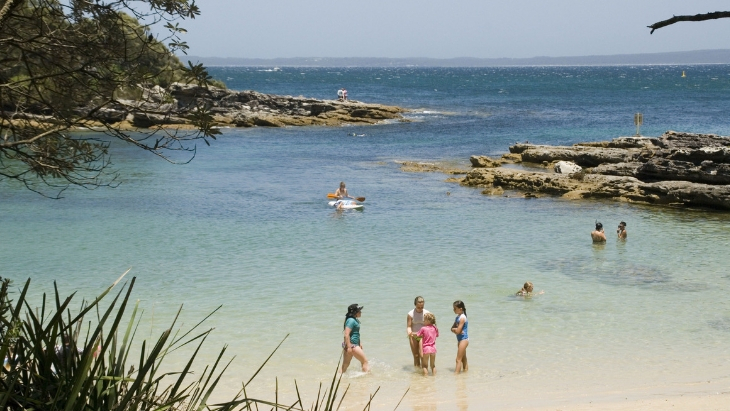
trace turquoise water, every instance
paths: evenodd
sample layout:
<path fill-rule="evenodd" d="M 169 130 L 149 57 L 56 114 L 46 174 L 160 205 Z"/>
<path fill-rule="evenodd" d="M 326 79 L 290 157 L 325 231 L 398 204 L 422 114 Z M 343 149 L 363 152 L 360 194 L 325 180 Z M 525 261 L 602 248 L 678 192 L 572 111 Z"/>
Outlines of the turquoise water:
<path fill-rule="evenodd" d="M 286 334 L 290 336 L 251 387 L 252 392 L 271 398 L 277 375 L 284 395 L 291 398 L 295 378 L 306 401 L 314 401 L 318 382 L 329 379 L 337 364 L 345 310 L 350 303 L 363 304 L 362 341 L 374 371 L 362 377 L 355 361 L 344 379 L 351 384 L 347 409 L 360 409 L 377 386 L 376 409 L 392 409 L 409 386 L 402 409 L 424 410 L 481 409 L 485 404 L 501 409 L 628 397 L 647 398 L 659 393 L 709 392 L 730 383 L 729 214 L 710 211 L 657 208 L 601 201 L 574 202 L 551 198 L 530 199 L 481 196 L 480 191 L 445 182 L 444 174 L 400 172 L 397 160 L 444 161 L 467 166 L 470 154 L 501 154 L 515 141 L 556 144 L 601 140 L 634 133 L 633 112 L 644 112 L 643 135 L 658 135 L 669 129 L 730 135 L 730 66 L 632 67 L 461 69 L 281 69 L 212 68 L 211 73 L 235 88 L 330 99 L 344 85 L 353 99 L 406 106 L 413 122 L 337 128 L 229 129 L 210 147 L 201 147 L 192 164 L 175 166 L 128 147 L 115 147 L 113 163 L 122 173 L 122 184 L 117 189 L 69 190 L 61 201 L 48 200 L 3 182 L 0 192 L 2 275 L 18 280 L 32 277 L 35 301 L 57 281 L 63 293 L 79 290 L 79 299 L 93 297 L 129 267 L 138 280 L 135 294 L 146 311 L 141 338 L 160 331 L 182 303 L 184 323 L 191 325 L 222 303 L 223 307 L 207 324 L 216 328 L 204 359 L 211 362 L 225 343 L 236 357 L 223 382 L 223 392 L 236 391 Z M 404 321 L 416 295 L 423 295 L 440 328 L 436 378 L 423 378 L 412 371 Z M 447 331 L 453 319 L 451 302 L 465 300 L 470 322 L 469 373 L 454 378 L 455 338 Z M 367 196 L 365 211 L 337 213 L 327 206 L 326 196 L 343 179 L 354 196 Z M 605 246 L 591 245 L 589 234 L 596 219 L 604 223 L 610 238 Z M 528 301 L 511 296 L 527 279 L 545 293 Z M 614 227 L 622 220 L 628 223 L 629 239 L 624 244 L 613 239 Z"/>

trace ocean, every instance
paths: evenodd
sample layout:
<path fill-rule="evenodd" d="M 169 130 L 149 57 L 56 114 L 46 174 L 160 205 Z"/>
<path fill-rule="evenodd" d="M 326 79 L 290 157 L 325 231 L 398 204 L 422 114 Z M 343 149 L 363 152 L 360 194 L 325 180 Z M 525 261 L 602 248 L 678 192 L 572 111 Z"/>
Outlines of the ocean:
<path fill-rule="evenodd" d="M 198 366 L 213 362 L 222 346 L 227 343 L 226 359 L 236 356 L 221 383 L 217 400 L 237 391 L 283 338 L 289 336 L 247 390 L 271 401 L 277 381 L 284 402 L 293 403 L 295 379 L 306 404 L 315 401 L 319 382 L 329 383 L 338 363 L 344 318 L 348 304 L 364 304 L 361 335 L 373 371 L 363 376 L 355 359 L 342 381 L 351 386 L 341 409 L 360 410 L 379 386 L 372 409 L 393 409 L 407 390 L 398 410 L 512 409 L 694 393 L 726 391 L 730 378 L 730 256 L 730 214 L 709 210 L 691 210 L 602 201 L 570 201 L 554 198 L 491 197 L 447 181 L 442 173 L 402 173 L 398 161 L 442 162 L 467 168 L 470 155 L 502 155 L 512 143 L 565 144 L 634 135 L 633 113 L 644 113 L 642 135 L 657 136 L 668 130 L 730 135 L 730 65 L 694 66 L 524 67 L 498 68 L 278 68 L 210 67 L 210 74 L 235 89 L 334 100 L 338 88 L 346 87 L 350 99 L 408 107 L 407 122 L 392 121 L 372 126 L 224 129 L 212 146 L 199 145 L 194 161 L 179 166 L 115 142 L 112 166 L 120 172 L 119 188 L 67 189 L 62 200 L 49 200 L 7 182 L 0 182 L 0 210 L 2 214 L 1 275 L 13 279 L 16 286 L 31 277 L 31 300 L 37 302 L 57 284 L 63 295 L 77 291 L 76 306 L 98 294 L 129 268 L 138 281 L 133 296 L 145 311 L 137 339 L 154 338 L 183 305 L 182 323 L 191 326 L 222 304 L 205 325 L 215 328 Z M 423 296 L 440 329 L 435 378 L 414 373 L 406 332 L 406 316 L 416 295 Z M 470 319 L 469 372 L 454 377 L 455 337 L 448 331 L 454 318 L 451 303 L 463 299 Z M 343 180 L 353 196 L 366 196 L 364 211 L 336 212 L 327 205 L 326 193 L 334 191 Z M 610 240 L 604 245 L 592 245 L 589 234 L 597 220 L 603 223 Z M 527 300 L 513 295 L 528 280 L 545 293 Z M 628 241 L 618 242 L 613 231 L 620 221 L 627 221 Z M 181 352 L 169 366 L 182 364 L 186 356 Z"/>

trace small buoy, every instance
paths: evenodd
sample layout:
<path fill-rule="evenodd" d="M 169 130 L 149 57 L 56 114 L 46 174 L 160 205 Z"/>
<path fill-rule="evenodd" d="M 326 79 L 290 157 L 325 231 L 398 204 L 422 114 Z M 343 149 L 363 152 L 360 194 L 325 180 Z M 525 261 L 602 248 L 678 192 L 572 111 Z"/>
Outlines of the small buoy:
<path fill-rule="evenodd" d="M 682 76 L 682 77 L 686 77 L 685 71 L 683 69 Z"/>

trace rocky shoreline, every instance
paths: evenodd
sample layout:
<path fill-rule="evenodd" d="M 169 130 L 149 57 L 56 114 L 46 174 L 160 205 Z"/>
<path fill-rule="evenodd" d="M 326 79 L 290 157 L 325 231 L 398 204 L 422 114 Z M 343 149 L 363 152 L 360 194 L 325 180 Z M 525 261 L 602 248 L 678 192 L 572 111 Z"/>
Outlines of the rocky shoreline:
<path fill-rule="evenodd" d="M 687 133 L 669 131 L 658 137 L 621 137 L 608 141 L 576 144 L 572 146 L 553 146 L 526 144 L 514 144 L 502 158 L 492 158 L 485 156 L 471 156 L 471 168 L 463 178 L 449 179 L 464 186 L 482 188 L 485 195 L 504 195 L 505 190 L 517 190 L 525 197 L 558 196 L 568 199 L 601 199 L 655 205 L 707 208 L 730 210 L 730 138 L 716 135 Z M 438 171 L 454 174 L 459 171 L 442 169 Z M 403 167 L 407 171 L 418 171 L 417 167 Z"/>
<path fill-rule="evenodd" d="M 365 103 L 354 101 L 321 100 L 309 98 L 265 94 L 253 91 L 234 91 L 213 87 L 202 87 L 195 85 L 176 83 L 165 89 L 158 87 L 143 90 L 142 100 L 116 100 L 112 106 L 94 112 L 90 115 L 95 121 L 124 129 L 147 128 L 161 127 L 166 128 L 185 128 L 191 125 L 190 117 L 203 106 L 213 116 L 213 125 L 220 127 L 251 127 L 255 126 L 270 127 L 297 126 L 333 126 L 345 124 L 373 124 L 387 120 L 406 121 L 401 114 L 407 110 L 399 107 Z"/>

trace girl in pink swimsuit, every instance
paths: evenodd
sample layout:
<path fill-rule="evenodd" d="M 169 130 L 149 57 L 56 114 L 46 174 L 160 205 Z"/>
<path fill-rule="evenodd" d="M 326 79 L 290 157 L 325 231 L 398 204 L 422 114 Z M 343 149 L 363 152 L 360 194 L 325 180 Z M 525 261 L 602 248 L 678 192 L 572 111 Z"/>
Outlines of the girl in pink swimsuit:
<path fill-rule="evenodd" d="M 435 361 L 437 349 L 435 345 L 436 339 L 439 335 L 439 332 L 436 326 L 436 321 L 435 317 L 432 313 L 428 312 L 423 315 L 424 326 L 418 331 L 417 336 L 420 337 L 421 355 L 421 364 L 424 375 L 428 375 L 428 364 L 430 364 L 432 375 L 436 375 Z"/>

